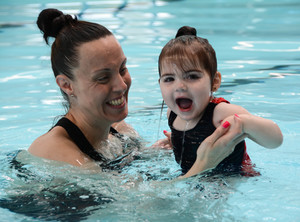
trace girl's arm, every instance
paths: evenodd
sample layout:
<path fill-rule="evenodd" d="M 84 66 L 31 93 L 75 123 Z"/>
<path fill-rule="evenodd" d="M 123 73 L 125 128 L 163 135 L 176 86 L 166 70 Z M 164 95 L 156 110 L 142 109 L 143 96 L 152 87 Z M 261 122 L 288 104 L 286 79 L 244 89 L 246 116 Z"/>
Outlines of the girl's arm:
<path fill-rule="evenodd" d="M 221 124 L 222 121 L 227 121 L 231 123 L 233 120 L 234 115 L 238 115 L 240 117 L 242 125 L 242 130 L 247 136 L 250 139 L 262 146 L 269 148 L 276 148 L 282 144 L 283 138 L 281 131 L 277 124 L 271 120 L 256 116 L 253 115 L 243 108 L 233 104 L 221 103 L 215 108 L 214 119 L 214 124 L 216 125 Z"/>
<path fill-rule="evenodd" d="M 282 143 L 283 141 L 283 137 L 280 129 L 276 123 L 271 120 L 262 118 L 260 117 L 249 114 L 239 114 L 238 116 L 241 118 L 243 127 L 243 132 L 247 134 L 247 137 L 260 145 L 265 147 L 268 148 L 275 148 L 279 147 Z"/>

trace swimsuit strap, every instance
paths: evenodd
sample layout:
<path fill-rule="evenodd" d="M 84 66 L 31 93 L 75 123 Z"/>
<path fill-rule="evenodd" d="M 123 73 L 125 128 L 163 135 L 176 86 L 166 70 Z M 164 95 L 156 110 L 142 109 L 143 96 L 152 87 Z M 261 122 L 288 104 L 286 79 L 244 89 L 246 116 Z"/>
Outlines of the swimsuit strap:
<path fill-rule="evenodd" d="M 213 103 L 209 103 L 205 110 L 205 112 L 195 127 L 197 127 L 202 120 L 211 121 L 213 115 L 213 111 L 215 107 L 218 104 Z M 172 130 L 173 127 L 173 123 L 175 120 L 177 116 L 177 114 L 172 111 L 171 110 L 168 121 L 168 124 Z"/>
<path fill-rule="evenodd" d="M 177 116 L 173 111 L 171 111 L 169 117 L 168 121 L 168 125 L 171 127 L 172 126 L 173 128 L 173 123 L 175 120 Z"/>
<path fill-rule="evenodd" d="M 68 119 L 64 117 L 57 122 L 55 126 L 60 126 L 64 128 L 74 143 L 78 146 L 81 151 L 87 155 L 92 159 L 96 161 L 100 161 L 105 162 L 106 158 L 95 150 L 94 148 L 87 139 L 79 128 L 72 122 Z M 118 133 L 115 129 L 111 128 L 110 130 L 113 134 Z"/>
<path fill-rule="evenodd" d="M 112 127 L 111 126 L 110 131 L 111 134 L 119 139 L 122 139 L 123 137 L 124 136 L 117 131 L 117 130 Z"/>

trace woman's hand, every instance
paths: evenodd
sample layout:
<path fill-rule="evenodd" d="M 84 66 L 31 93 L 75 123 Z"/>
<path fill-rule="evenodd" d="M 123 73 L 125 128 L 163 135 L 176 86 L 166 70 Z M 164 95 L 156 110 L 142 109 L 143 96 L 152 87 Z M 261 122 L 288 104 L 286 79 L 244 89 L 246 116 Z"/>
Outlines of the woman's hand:
<path fill-rule="evenodd" d="M 186 178 L 200 173 L 207 170 L 215 167 L 224 159 L 232 153 L 236 145 L 243 140 L 247 136 L 243 133 L 241 120 L 238 116 L 234 116 L 232 124 L 227 121 L 225 121 L 222 125 L 217 128 L 213 134 L 208 137 L 202 142 L 197 151 L 197 158 L 194 164 L 190 170 L 183 176 L 180 178 Z"/>

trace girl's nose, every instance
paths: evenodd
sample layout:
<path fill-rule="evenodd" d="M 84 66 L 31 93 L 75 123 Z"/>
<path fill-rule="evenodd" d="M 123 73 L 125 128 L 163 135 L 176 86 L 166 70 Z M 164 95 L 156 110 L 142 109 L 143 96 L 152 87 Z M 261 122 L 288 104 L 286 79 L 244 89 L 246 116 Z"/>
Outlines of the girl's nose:
<path fill-rule="evenodd" d="M 178 81 L 176 87 L 176 91 L 179 92 L 183 92 L 187 90 L 187 87 L 185 83 L 183 82 L 185 81 L 179 80 Z"/>

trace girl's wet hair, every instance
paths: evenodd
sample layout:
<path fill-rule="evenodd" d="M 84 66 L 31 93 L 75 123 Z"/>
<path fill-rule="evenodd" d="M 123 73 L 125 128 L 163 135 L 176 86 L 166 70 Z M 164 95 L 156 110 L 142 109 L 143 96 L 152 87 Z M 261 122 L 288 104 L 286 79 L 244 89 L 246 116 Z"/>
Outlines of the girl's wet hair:
<path fill-rule="evenodd" d="M 90 22 L 82 21 L 78 20 L 76 16 L 74 18 L 70 15 L 64 13 L 56 9 L 44 9 L 39 15 L 37 21 L 37 25 L 43 34 L 44 39 L 47 44 L 49 44 L 49 38 L 51 37 L 56 38 L 52 44 L 51 53 L 51 61 L 52 67 L 55 77 L 60 74 L 65 75 L 72 80 L 74 79 L 73 70 L 79 66 L 79 54 L 78 49 L 81 44 L 102 38 L 113 34 L 108 29 L 100 24 Z M 69 106 L 69 99 L 67 95 L 62 91 L 62 93 Z"/>
<path fill-rule="evenodd" d="M 175 38 L 177 38 L 184 35 L 188 35 L 197 36 L 197 32 L 195 28 L 187 26 L 184 26 L 182 27 L 178 30 L 176 35 Z"/>
<path fill-rule="evenodd" d="M 159 74 L 161 77 L 161 65 L 163 61 L 175 63 L 179 67 L 183 70 L 185 70 L 192 66 L 201 67 L 205 69 L 210 75 L 211 80 L 213 80 L 216 72 L 217 72 L 217 61 L 215 51 L 208 41 L 208 40 L 197 36 L 197 32 L 195 28 L 187 26 L 183 26 L 178 30 L 175 38 L 170 40 L 163 48 L 159 57 Z"/>

